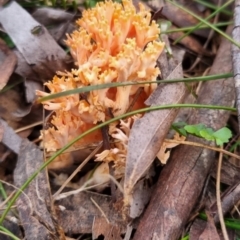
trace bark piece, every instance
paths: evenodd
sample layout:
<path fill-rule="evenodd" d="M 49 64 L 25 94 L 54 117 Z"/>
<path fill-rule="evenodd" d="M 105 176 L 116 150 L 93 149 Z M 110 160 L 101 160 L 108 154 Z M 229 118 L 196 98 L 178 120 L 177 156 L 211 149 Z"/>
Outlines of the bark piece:
<path fill-rule="evenodd" d="M 178 239 L 201 192 L 206 178 L 213 162 L 215 153 L 209 150 L 194 147 L 184 146 L 179 146 L 174 150 L 168 163 L 164 168 L 161 174 L 149 205 L 142 219 L 133 240 L 165 239 L 163 240 Z M 234 102 L 234 88 L 232 79 L 221 79 L 221 80 L 204 83 L 200 92 L 197 103 L 202 104 L 233 106 Z M 229 116 L 228 112 L 220 110 L 197 109 L 192 111 L 192 115 L 190 119 L 190 124 L 202 123 L 215 129 L 219 129 L 225 125 Z M 231 45 L 227 40 L 223 39 L 214 63 L 210 73 L 211 74 L 223 73 L 227 73 L 231 71 Z M 207 143 L 206 141 L 200 140 L 194 137 L 188 139 L 202 143 Z"/>

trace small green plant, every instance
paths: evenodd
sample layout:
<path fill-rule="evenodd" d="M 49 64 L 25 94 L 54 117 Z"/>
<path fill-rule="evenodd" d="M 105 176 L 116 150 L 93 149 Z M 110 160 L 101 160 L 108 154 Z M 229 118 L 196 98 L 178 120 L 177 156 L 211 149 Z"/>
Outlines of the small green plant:
<path fill-rule="evenodd" d="M 172 128 L 180 134 L 184 136 L 187 136 L 187 134 L 190 134 L 209 141 L 215 141 L 218 146 L 222 146 L 224 143 L 228 143 L 230 138 L 232 137 L 232 133 L 231 130 L 226 127 L 224 127 L 216 131 L 215 131 L 211 128 L 206 127 L 204 124 L 188 125 L 187 123 L 183 122 L 177 122 L 179 123 L 174 123 L 172 126 Z"/>

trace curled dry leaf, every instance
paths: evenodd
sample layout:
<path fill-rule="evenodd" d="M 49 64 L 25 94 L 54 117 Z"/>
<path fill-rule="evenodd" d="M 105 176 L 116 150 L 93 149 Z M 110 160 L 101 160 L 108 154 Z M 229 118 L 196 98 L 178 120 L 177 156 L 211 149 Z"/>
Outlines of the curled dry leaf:
<path fill-rule="evenodd" d="M 160 161 L 162 164 L 166 164 L 168 159 L 169 159 L 170 155 L 170 149 L 171 149 L 179 145 L 178 143 L 172 143 L 166 142 L 164 141 L 161 147 L 159 153 L 158 151 L 157 157 Z M 174 140 L 183 141 L 187 138 L 184 136 L 180 136 L 177 132 L 174 136 Z"/>

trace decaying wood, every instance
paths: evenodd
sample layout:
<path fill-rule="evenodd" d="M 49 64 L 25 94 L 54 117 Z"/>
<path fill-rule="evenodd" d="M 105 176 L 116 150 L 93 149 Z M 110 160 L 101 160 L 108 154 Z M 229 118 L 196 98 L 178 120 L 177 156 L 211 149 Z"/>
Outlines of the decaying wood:
<path fill-rule="evenodd" d="M 234 80 L 235 84 L 236 94 L 236 100 L 238 113 L 238 117 L 239 131 L 240 129 L 240 51 L 239 47 L 233 44 L 232 46 L 232 50 L 233 68 Z M 232 32 L 232 36 L 235 41 L 239 44 L 240 42 L 240 0 L 235 0 L 234 17 L 234 27 Z"/>
<path fill-rule="evenodd" d="M 171 240 L 178 239 L 184 226 L 188 219 L 190 214 L 198 199 L 207 176 L 214 160 L 215 153 L 209 150 L 195 147 L 181 146 L 173 151 L 171 158 L 161 173 L 159 180 L 148 207 L 142 219 L 133 240 L 147 240 L 152 239 Z M 232 79 L 221 79 L 217 81 L 204 83 L 199 93 L 198 104 L 206 104 L 232 106 L 234 103 L 234 88 Z M 202 109 L 197 110 L 193 110 L 190 120 L 190 124 L 202 123 L 214 129 L 218 129 L 226 125 L 229 113 L 225 111 L 221 111 Z M 220 47 L 212 68 L 209 74 L 226 73 L 231 72 L 231 45 L 227 40 L 223 40 Z M 207 144 L 206 141 L 200 140 L 192 136 L 190 140 Z"/>

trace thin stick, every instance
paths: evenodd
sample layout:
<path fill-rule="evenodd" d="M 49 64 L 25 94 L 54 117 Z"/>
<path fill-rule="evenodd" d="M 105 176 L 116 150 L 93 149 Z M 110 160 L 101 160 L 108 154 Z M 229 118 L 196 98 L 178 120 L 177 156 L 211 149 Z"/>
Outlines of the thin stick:
<path fill-rule="evenodd" d="M 219 156 L 217 172 L 216 181 L 216 193 L 217 207 L 219 218 L 220 224 L 222 229 L 224 240 L 229 240 L 229 239 L 226 228 L 224 221 L 224 218 L 221 203 L 220 185 L 221 174 L 221 170 L 223 154 L 224 153 L 220 152 Z"/>
<path fill-rule="evenodd" d="M 39 121 L 37 122 L 36 122 L 32 124 L 19 128 L 14 131 L 17 133 L 24 131 L 28 129 L 36 126 L 44 124 L 43 123 L 43 121 Z"/>
<path fill-rule="evenodd" d="M 102 146 L 102 144 L 101 144 L 93 150 L 91 154 L 89 154 L 89 155 L 75 170 L 63 184 L 53 196 L 53 199 L 56 199 L 57 197 L 62 191 L 66 186 L 73 178 L 85 165 L 100 149 Z"/>
<path fill-rule="evenodd" d="M 209 149 L 215 151 L 222 153 L 235 158 L 239 160 L 240 160 L 240 156 L 239 156 L 235 154 L 220 148 L 210 146 L 203 144 L 198 143 L 189 141 L 182 141 L 170 139 L 165 139 L 164 142 L 169 143 L 177 143 L 187 145 L 201 147 Z"/>
<path fill-rule="evenodd" d="M 108 224 L 110 224 L 110 222 L 107 217 L 106 215 L 101 208 L 92 197 L 90 198 L 94 205 L 96 206 L 103 216 Z"/>

